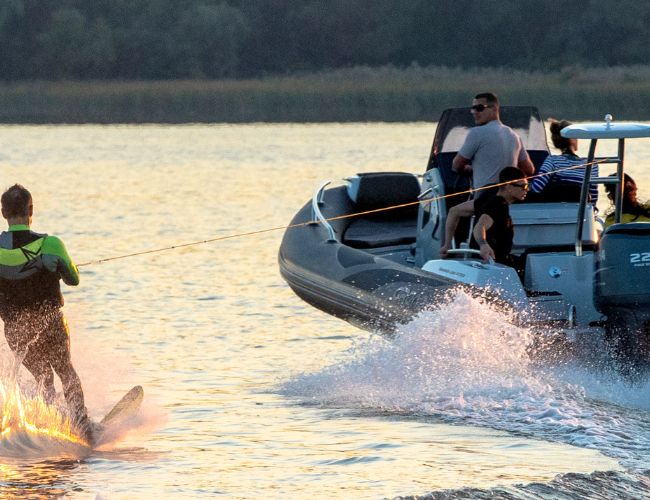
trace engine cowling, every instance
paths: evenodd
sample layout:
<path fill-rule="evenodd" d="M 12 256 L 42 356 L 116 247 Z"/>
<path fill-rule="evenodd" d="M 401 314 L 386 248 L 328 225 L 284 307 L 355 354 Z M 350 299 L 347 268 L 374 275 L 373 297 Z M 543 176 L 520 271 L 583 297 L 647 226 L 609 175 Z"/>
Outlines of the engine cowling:
<path fill-rule="evenodd" d="M 636 314 L 645 319 L 650 319 L 650 223 L 636 223 L 618 224 L 610 226 L 604 233 L 601 239 L 597 260 L 594 288 L 596 308 L 607 315 L 608 310 L 620 308 L 633 308 Z"/>

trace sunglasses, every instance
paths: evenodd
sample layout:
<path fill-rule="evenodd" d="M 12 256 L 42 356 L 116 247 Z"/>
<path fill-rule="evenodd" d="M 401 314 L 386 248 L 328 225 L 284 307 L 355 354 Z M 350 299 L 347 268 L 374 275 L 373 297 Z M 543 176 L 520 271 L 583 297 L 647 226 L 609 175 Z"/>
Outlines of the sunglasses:
<path fill-rule="evenodd" d="M 529 185 L 526 183 L 520 183 L 522 184 L 516 183 L 512 183 L 511 185 L 522 189 L 526 191 L 530 190 L 529 189 Z"/>
<path fill-rule="evenodd" d="M 492 106 L 493 105 L 478 104 L 476 105 L 472 105 L 471 108 L 472 111 L 481 112 L 485 110 L 487 108 L 491 108 Z"/>

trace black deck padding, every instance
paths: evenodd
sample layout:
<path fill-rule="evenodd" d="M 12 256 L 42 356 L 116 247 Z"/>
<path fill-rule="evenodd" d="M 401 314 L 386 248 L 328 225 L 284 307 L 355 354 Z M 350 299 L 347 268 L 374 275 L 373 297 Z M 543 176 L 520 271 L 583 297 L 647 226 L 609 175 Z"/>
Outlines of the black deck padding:
<path fill-rule="evenodd" d="M 344 235 L 344 242 L 348 245 L 355 248 L 374 248 L 414 243 L 416 235 L 416 219 L 412 218 L 397 220 L 372 220 L 368 218 L 361 218 L 351 223 Z"/>
<path fill-rule="evenodd" d="M 369 210 L 418 201 L 417 198 L 420 193 L 420 185 L 416 177 L 412 174 L 387 172 L 388 173 L 374 173 L 358 174 L 360 178 L 357 196 L 355 201 L 357 210 Z"/>
<path fill-rule="evenodd" d="M 418 203 L 409 206 L 356 217 L 352 220 L 343 237 L 343 242 L 355 248 L 372 248 L 415 243 Z M 410 203 L 417 202 L 417 198 L 420 193 L 420 184 L 415 176 L 407 173 L 388 172 L 386 173 L 374 173 L 358 174 L 360 178 L 359 185 L 355 206 L 355 211 L 360 212 Z"/>

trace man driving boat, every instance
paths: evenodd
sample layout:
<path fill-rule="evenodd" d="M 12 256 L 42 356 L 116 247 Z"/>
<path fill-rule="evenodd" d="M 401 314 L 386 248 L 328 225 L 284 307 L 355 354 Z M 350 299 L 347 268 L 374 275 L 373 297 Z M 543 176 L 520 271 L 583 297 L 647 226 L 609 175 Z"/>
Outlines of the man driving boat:
<path fill-rule="evenodd" d="M 512 220 L 510 216 L 509 207 L 514 201 L 523 201 L 528 191 L 528 183 L 522 171 L 515 167 L 510 166 L 503 169 L 499 175 L 499 185 L 497 193 L 479 198 L 476 202 L 476 215 L 477 221 L 473 230 L 473 236 L 479 247 L 481 257 L 486 262 L 492 257 L 496 262 L 515 267 L 514 259 L 510 253 L 512 248 L 514 233 Z"/>

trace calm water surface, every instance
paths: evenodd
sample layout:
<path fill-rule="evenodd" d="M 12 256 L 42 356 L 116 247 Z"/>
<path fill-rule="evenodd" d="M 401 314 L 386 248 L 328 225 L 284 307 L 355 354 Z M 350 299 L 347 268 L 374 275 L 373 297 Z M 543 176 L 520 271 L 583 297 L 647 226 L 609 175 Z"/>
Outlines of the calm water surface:
<path fill-rule="evenodd" d="M 74 360 L 83 381 L 89 410 L 97 419 L 134 383 L 145 386 L 145 404 L 135 426 L 116 443 L 99 452 L 62 457 L 52 448 L 41 449 L 39 457 L 0 458 L 0 497 L 87 498 L 292 498 L 376 498 L 418 495 L 499 496 L 552 498 L 602 495 L 613 498 L 650 496 L 650 382 L 632 388 L 606 373 L 570 365 L 558 371 L 528 365 L 523 349 L 527 332 L 511 330 L 513 342 L 503 346 L 494 340 L 495 327 L 512 330 L 505 319 L 485 305 L 459 295 L 443 313 L 428 313 L 389 340 L 367 333 L 313 309 L 294 296 L 278 274 L 276 258 L 282 231 L 273 231 L 101 263 L 94 260 L 286 225 L 322 179 L 338 180 L 355 172 L 379 170 L 424 171 L 434 125 L 412 124 L 149 126 L 0 126 L 0 174 L 3 187 L 19 181 L 31 189 L 35 202 L 34 229 L 62 236 L 75 260 L 83 265 L 81 286 L 65 289 L 66 311 L 71 326 Z M 650 197 L 650 140 L 629 142 L 626 158 L 629 172 L 641 183 L 640 197 Z M 10 366 L 11 358 L 3 338 L 0 344 L 3 366 Z M 466 348 L 462 354 L 448 346 L 460 340 Z"/>

